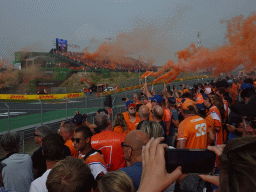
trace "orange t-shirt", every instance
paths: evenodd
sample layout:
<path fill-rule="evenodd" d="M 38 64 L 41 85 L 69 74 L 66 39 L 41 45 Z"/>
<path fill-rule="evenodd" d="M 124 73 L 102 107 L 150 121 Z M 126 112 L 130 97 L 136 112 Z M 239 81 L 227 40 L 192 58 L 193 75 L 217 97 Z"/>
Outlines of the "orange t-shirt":
<path fill-rule="evenodd" d="M 219 127 L 221 128 L 219 132 L 216 132 L 215 145 L 219 145 L 224 143 L 223 134 L 222 124 L 221 115 L 217 107 L 213 105 L 209 110 L 207 113 L 207 115 L 210 115 L 214 120 L 214 125 L 215 127 Z"/>
<path fill-rule="evenodd" d="M 113 132 L 114 132 L 126 135 L 127 133 L 127 131 L 124 131 L 122 127 L 120 126 L 115 126 L 117 127 L 113 127 Z"/>
<path fill-rule="evenodd" d="M 195 115 L 196 116 L 191 116 L 184 119 L 179 125 L 178 129 L 178 133 L 177 140 L 186 139 L 186 148 L 189 149 L 206 149 L 207 147 L 207 133 L 210 131 L 207 128 L 206 122 L 202 117 Z"/>
<path fill-rule="evenodd" d="M 138 117 L 138 113 L 136 113 L 136 119 L 133 123 L 131 122 L 130 121 L 128 112 L 124 112 L 122 113 L 126 122 L 128 129 L 127 133 L 128 133 L 133 130 L 135 130 L 137 125 L 139 124 L 140 120 L 139 115 Z"/>
<path fill-rule="evenodd" d="M 106 163 L 106 167 L 108 171 L 114 171 L 126 166 L 126 162 L 124 158 L 123 149 L 121 146 L 121 142 L 123 142 L 126 135 L 117 133 L 110 131 L 103 131 L 91 137 L 91 144 L 94 149 L 99 150 L 101 151 L 105 162 Z"/>
<path fill-rule="evenodd" d="M 75 150 L 73 143 L 71 140 L 72 139 L 68 140 L 65 142 L 65 144 L 68 148 L 69 147 L 71 154 L 71 156 L 77 158 L 79 153 L 79 152 Z"/>

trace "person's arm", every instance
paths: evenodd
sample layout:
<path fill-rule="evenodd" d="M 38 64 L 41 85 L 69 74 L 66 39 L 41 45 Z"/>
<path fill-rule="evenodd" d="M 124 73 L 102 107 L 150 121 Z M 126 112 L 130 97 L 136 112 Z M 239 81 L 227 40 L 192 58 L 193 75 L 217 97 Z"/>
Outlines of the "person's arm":
<path fill-rule="evenodd" d="M 167 173 L 165 165 L 165 154 L 164 149 L 169 147 L 165 144 L 159 144 L 164 140 L 163 136 L 155 139 L 153 138 L 152 137 L 145 147 L 143 147 L 142 152 L 142 175 L 140 184 L 139 188 L 137 192 L 159 192 L 163 191 L 167 188 L 174 182 L 182 175 L 181 168 L 182 167 L 178 167 L 171 173 Z"/>
<path fill-rule="evenodd" d="M 143 93 L 149 98 L 149 97 L 153 97 L 148 88 L 148 87 L 147 83 L 145 83 L 142 88 Z"/>
<path fill-rule="evenodd" d="M 219 181 L 220 183 L 219 176 L 215 176 L 205 175 L 199 174 L 201 175 L 198 175 L 201 179 L 205 181 L 213 184 L 217 186 L 219 186 Z M 212 146 L 208 146 L 207 149 L 211 151 L 215 152 L 216 155 L 219 156 L 221 155 L 225 146 L 223 143 L 222 145 Z"/>
<path fill-rule="evenodd" d="M 186 139 L 181 139 L 177 141 L 177 149 L 185 149 L 186 147 Z"/>
<path fill-rule="evenodd" d="M 172 117 L 172 122 L 175 127 L 178 127 L 179 125 L 179 120 L 177 119 L 178 120 L 174 120 Z"/>
<path fill-rule="evenodd" d="M 85 121 L 84 124 L 86 126 L 90 129 L 93 134 L 96 134 L 95 130 L 94 130 L 97 126 L 94 124 L 92 124 L 87 121 Z"/>
<path fill-rule="evenodd" d="M 214 128 L 209 127 L 209 132 L 207 134 L 208 137 L 207 137 L 210 142 L 211 142 L 215 141 L 215 137 Z"/>

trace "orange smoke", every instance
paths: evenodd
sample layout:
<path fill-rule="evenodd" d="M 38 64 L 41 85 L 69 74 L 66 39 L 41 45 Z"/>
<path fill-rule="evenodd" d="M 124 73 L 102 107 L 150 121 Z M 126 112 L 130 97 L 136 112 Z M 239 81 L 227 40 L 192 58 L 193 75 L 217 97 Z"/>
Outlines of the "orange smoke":
<path fill-rule="evenodd" d="M 245 19 L 242 15 L 235 17 L 228 21 L 224 21 L 227 25 L 227 32 L 225 37 L 228 42 L 222 46 L 211 50 L 202 46 L 197 48 L 193 43 L 188 47 L 183 50 L 176 52 L 178 56 L 178 63 L 174 64 L 170 59 L 160 70 L 150 75 L 157 77 L 162 74 L 167 70 L 172 70 L 153 81 L 155 82 L 165 81 L 167 84 L 172 81 L 178 76 L 181 71 L 188 72 L 207 69 L 212 69 L 215 75 L 219 75 L 221 73 L 228 73 L 238 68 L 242 64 L 245 66 L 245 71 L 249 71 L 255 69 L 256 57 L 256 11 L 246 18 Z"/>
<path fill-rule="evenodd" d="M 203 69 L 212 68 L 215 74 L 217 75 L 221 73 L 228 73 L 232 71 L 242 64 L 244 65 L 246 71 L 252 70 L 255 66 L 256 60 L 256 27 L 255 23 L 256 19 L 256 13 L 252 13 L 250 16 L 245 19 L 242 15 L 235 17 L 228 21 L 224 21 L 227 23 L 227 32 L 225 36 L 229 43 L 217 48 L 211 50 L 207 48 L 201 47 L 192 51 L 188 48 L 182 51 L 177 52 L 180 62 L 183 60 L 188 61 L 186 71 L 195 71 L 198 69 Z M 184 54 L 187 50 L 189 52 Z"/>
<path fill-rule="evenodd" d="M 137 28 L 132 31 L 128 33 L 122 33 L 117 36 L 116 39 L 110 42 L 105 42 L 99 46 L 99 47 L 95 52 L 91 53 L 88 50 L 88 48 L 84 49 L 85 53 L 83 59 L 87 60 L 85 59 L 101 62 L 105 60 L 111 61 L 112 65 L 125 64 L 133 65 L 138 64 L 134 58 L 139 58 L 136 60 L 143 61 L 147 61 L 150 66 L 155 61 L 155 57 L 159 56 L 164 49 L 163 45 L 159 44 L 155 39 L 157 31 L 157 29 L 153 27 L 145 27 L 147 28 L 139 29 Z"/>

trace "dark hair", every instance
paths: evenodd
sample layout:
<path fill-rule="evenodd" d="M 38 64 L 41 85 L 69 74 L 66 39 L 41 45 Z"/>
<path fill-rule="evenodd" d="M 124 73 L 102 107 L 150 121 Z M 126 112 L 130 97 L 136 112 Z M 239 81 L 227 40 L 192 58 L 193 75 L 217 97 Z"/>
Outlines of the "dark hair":
<path fill-rule="evenodd" d="M 191 94 L 188 92 L 186 92 L 182 94 L 181 98 L 191 98 Z"/>
<path fill-rule="evenodd" d="M 255 89 L 253 88 L 246 88 L 248 89 L 244 89 L 241 93 L 241 97 L 244 99 L 246 97 L 250 98 L 252 96 L 255 94 Z"/>
<path fill-rule="evenodd" d="M 247 78 L 242 82 L 244 83 L 248 83 L 252 85 L 254 84 L 254 82 L 252 78 Z"/>
<path fill-rule="evenodd" d="M 17 150 L 19 146 L 20 142 L 20 135 L 16 132 L 7 132 L 9 133 L 5 133 L 2 137 L 0 143 L 2 147 L 5 150 L 3 151 L 14 152 L 18 152 Z"/>
<path fill-rule="evenodd" d="M 229 141 L 225 147 L 222 154 L 219 158 L 221 174 L 220 175 L 220 186 L 221 190 L 229 192 L 254 191 L 255 191 L 256 185 L 256 159 L 255 161 L 256 154 L 256 150 L 255 146 L 256 142 L 256 136 L 245 136 L 240 138 L 236 138 Z"/>
<path fill-rule="evenodd" d="M 86 126 L 83 126 L 78 128 L 75 130 L 75 134 L 76 133 L 82 132 L 83 134 L 84 139 L 88 138 L 89 136 L 91 138 L 93 135 L 90 129 Z"/>
<path fill-rule="evenodd" d="M 53 168 L 50 172 L 47 178 L 46 185 L 47 188 L 49 192 L 91 192 L 91 188 L 95 189 L 97 185 L 96 181 L 95 181 L 90 169 L 82 159 L 79 159 L 71 157 L 68 157 L 56 163 Z"/>
<path fill-rule="evenodd" d="M 47 160 L 54 161 L 61 160 L 64 156 L 64 141 L 62 137 L 62 136 L 57 133 L 53 133 L 44 137 L 42 141 L 42 147 L 44 155 L 46 159 Z"/>
<path fill-rule="evenodd" d="M 136 104 L 136 112 L 138 112 L 140 107 L 144 104 Z"/>

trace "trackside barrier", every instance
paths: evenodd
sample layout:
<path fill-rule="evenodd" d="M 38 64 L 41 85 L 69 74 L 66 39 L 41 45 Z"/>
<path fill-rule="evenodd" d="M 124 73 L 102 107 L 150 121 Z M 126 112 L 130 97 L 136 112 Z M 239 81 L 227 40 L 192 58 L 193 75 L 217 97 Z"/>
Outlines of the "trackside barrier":
<path fill-rule="evenodd" d="M 0 99 L 3 100 L 52 100 L 68 98 L 67 99 L 73 98 L 77 98 L 84 97 L 84 93 L 82 92 L 80 93 L 76 93 L 60 94 L 56 94 L 38 95 L 25 95 L 7 94 L 0 94 Z"/>

